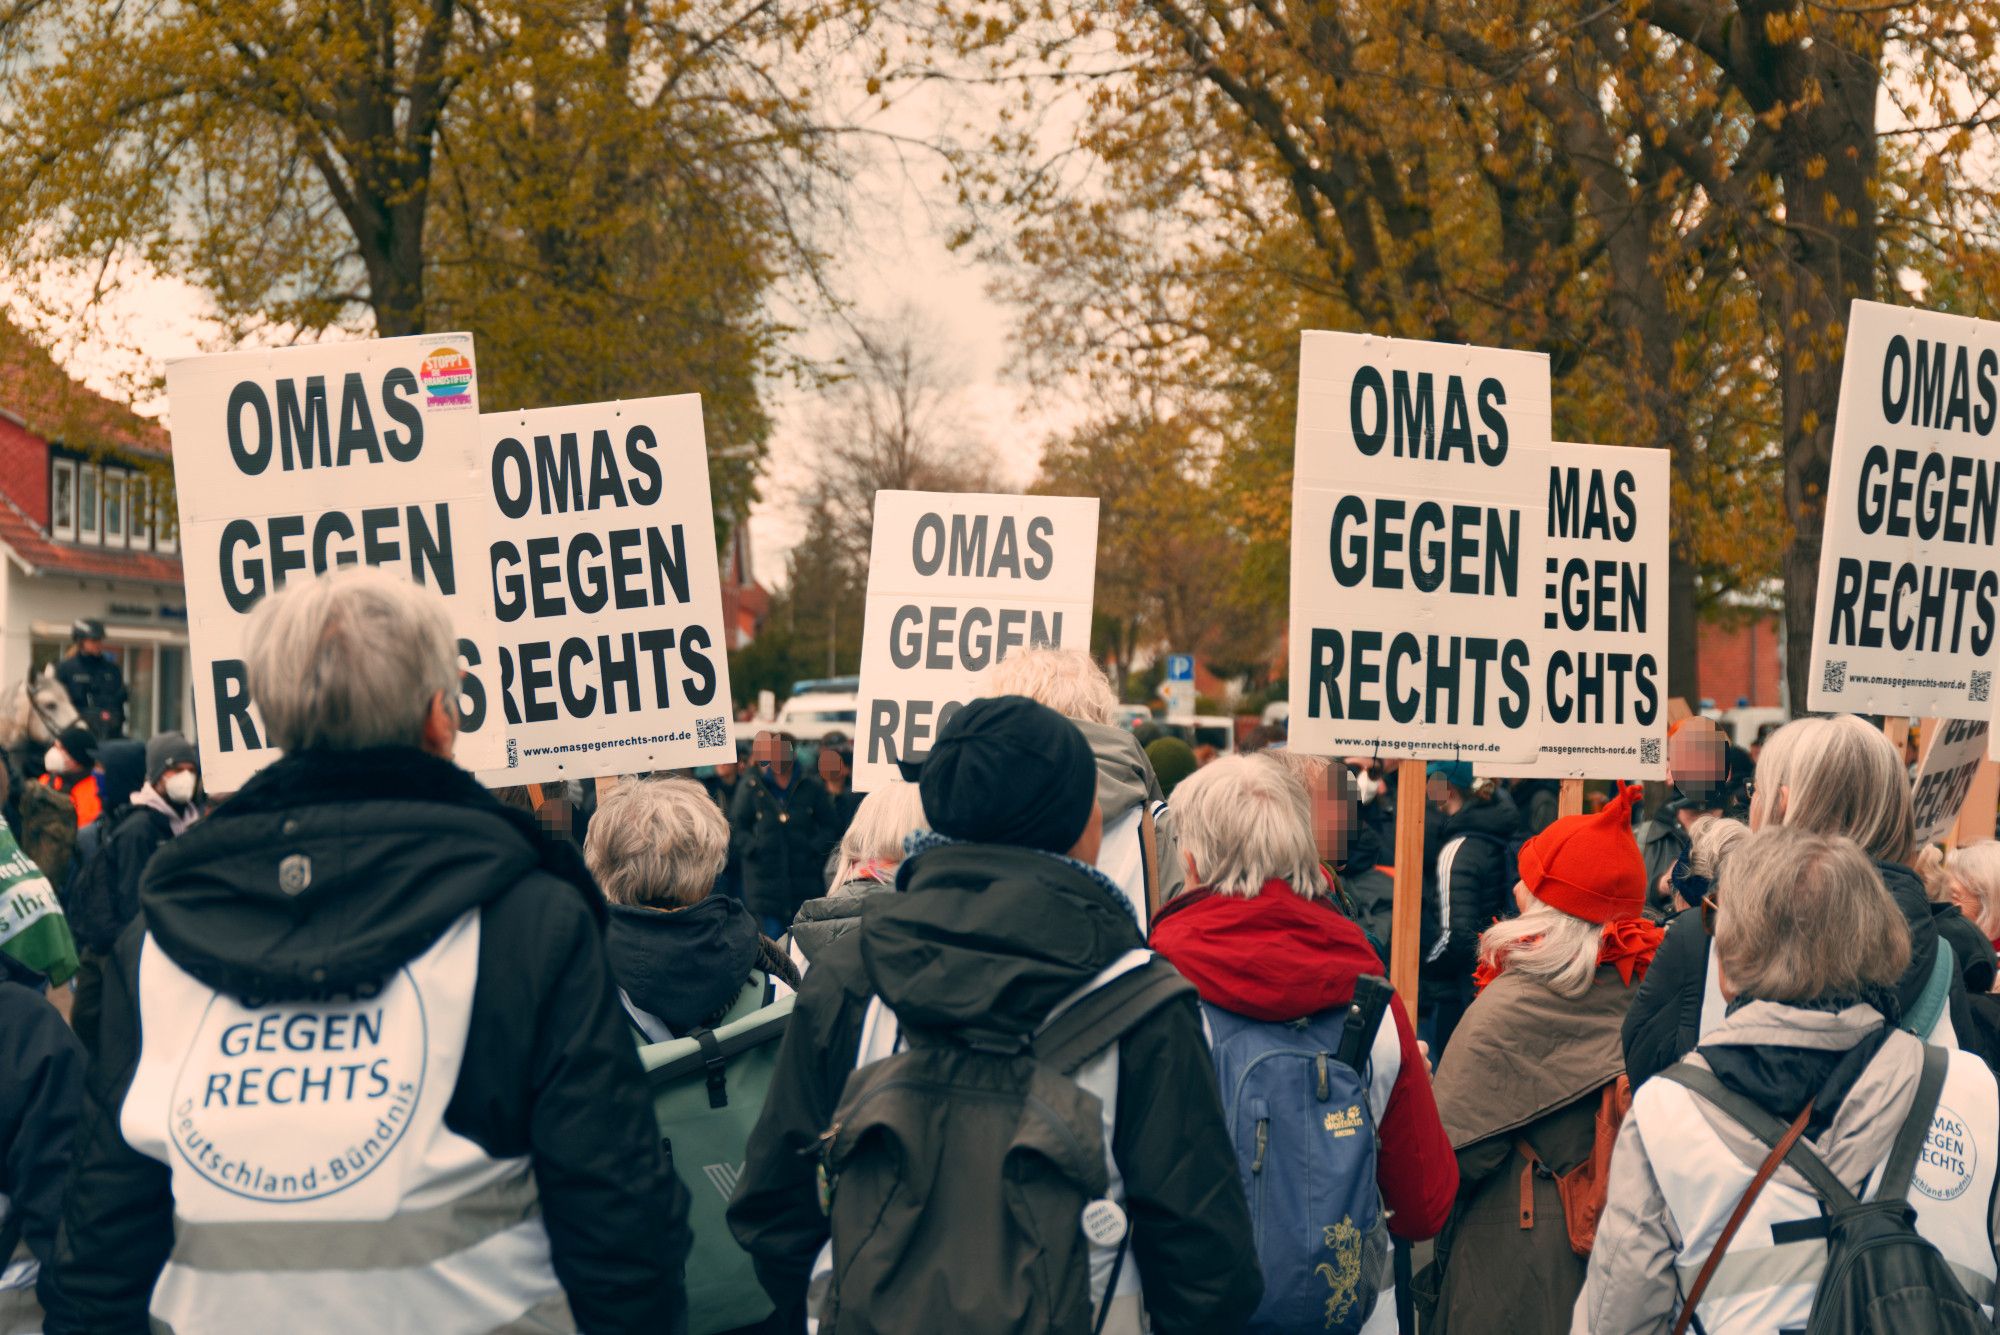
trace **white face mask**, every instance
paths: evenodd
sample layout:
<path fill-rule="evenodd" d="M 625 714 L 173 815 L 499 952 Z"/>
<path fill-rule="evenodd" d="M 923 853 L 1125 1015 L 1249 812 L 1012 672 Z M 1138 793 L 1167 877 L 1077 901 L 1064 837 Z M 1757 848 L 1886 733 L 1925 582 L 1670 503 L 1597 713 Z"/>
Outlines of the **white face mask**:
<path fill-rule="evenodd" d="M 1360 803 L 1365 804 L 1373 801 L 1382 792 L 1383 784 L 1379 778 L 1366 772 L 1355 774 L 1356 791 Z"/>
<path fill-rule="evenodd" d="M 176 805 L 185 806 L 191 802 L 195 794 L 198 781 L 195 772 L 183 770 L 166 776 L 163 787 L 165 796 Z"/>
<path fill-rule="evenodd" d="M 45 771 L 59 775 L 66 775 L 72 772 L 74 767 L 70 757 L 59 745 L 52 745 L 47 751 L 44 758 Z"/>

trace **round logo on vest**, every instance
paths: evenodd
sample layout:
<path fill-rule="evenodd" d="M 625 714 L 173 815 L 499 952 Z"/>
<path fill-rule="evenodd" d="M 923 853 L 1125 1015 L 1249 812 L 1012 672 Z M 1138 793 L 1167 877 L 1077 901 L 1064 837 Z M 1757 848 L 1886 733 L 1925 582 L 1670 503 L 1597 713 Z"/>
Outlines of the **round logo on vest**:
<path fill-rule="evenodd" d="M 242 1198 L 277 1204 L 317 1199 L 344 1190 L 366 1178 L 389 1157 L 406 1132 L 422 1093 L 428 1047 L 425 1006 L 406 970 L 373 996 L 249 1008 L 218 994 L 210 1003 L 174 1085 L 169 1128 L 175 1147 L 193 1170 L 216 1187 Z"/>
<path fill-rule="evenodd" d="M 1971 1186 L 1977 1163 L 1977 1151 L 1966 1120 L 1949 1107 L 1940 1103 L 1933 1117 L 1931 1128 L 1921 1150 L 1913 1184 L 1916 1189 L 1933 1200 L 1950 1201 L 1962 1196 Z"/>

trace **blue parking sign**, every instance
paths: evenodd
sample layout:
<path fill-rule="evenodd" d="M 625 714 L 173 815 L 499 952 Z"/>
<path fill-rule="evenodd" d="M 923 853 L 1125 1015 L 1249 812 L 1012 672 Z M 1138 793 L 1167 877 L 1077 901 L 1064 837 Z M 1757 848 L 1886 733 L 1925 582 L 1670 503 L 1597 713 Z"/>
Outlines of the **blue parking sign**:
<path fill-rule="evenodd" d="M 1176 682 L 1192 682 L 1194 678 L 1194 658 L 1189 654 L 1170 654 L 1167 659 L 1167 667 L 1166 680 Z"/>

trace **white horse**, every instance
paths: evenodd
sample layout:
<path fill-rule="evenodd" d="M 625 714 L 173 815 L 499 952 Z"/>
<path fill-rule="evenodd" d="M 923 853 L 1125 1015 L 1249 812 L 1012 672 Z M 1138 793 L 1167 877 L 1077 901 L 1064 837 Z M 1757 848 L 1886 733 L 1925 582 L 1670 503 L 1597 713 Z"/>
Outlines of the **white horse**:
<path fill-rule="evenodd" d="M 9 753 L 38 750 L 54 743 L 61 731 L 80 722 L 80 716 L 50 664 L 0 694 L 0 749 Z"/>

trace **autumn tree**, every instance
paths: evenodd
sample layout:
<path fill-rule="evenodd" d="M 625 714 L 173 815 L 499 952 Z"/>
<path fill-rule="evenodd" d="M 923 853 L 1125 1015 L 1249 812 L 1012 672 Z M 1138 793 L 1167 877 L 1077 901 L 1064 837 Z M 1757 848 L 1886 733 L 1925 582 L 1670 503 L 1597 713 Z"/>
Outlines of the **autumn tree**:
<path fill-rule="evenodd" d="M 246 0 L 174 0 L 139 8 L 108 0 L 51 0 L 6 10 L 1 28 L 0 155 L 11 188 L 0 202 L 0 257 L 14 272 L 133 264 L 194 282 L 237 336 L 288 339 L 355 327 L 387 336 L 469 325 L 488 352 L 481 393 L 493 408 L 664 390 L 702 390 L 711 396 L 710 433 L 733 447 L 760 446 L 769 430 L 755 386 L 778 357 L 772 287 L 816 275 L 818 241 L 798 219 L 828 210 L 842 169 L 811 96 L 820 57 L 812 33 L 838 13 L 839 0 L 775 7 L 748 0 L 661 5 L 645 0 L 543 0 L 475 6 L 456 0 L 322 0 L 276 5 Z M 715 471 L 718 514 L 741 505 L 755 460 L 734 454 Z"/>

